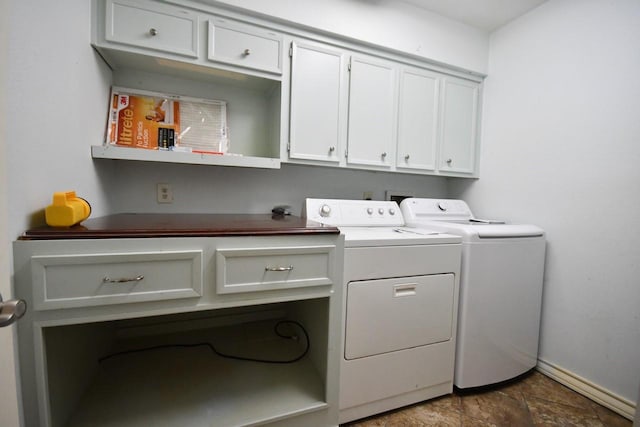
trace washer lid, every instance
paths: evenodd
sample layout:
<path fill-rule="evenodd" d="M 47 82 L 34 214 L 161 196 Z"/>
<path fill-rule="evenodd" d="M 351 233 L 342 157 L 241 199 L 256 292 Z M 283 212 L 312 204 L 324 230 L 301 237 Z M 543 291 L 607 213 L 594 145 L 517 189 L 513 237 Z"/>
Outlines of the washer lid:
<path fill-rule="evenodd" d="M 471 238 L 485 239 L 492 238 L 540 237 L 538 236 L 544 236 L 544 230 L 534 225 L 520 224 L 502 224 L 482 223 L 465 221 L 461 222 L 435 221 L 413 221 L 406 224 L 410 227 L 418 227 L 422 228 L 427 227 L 431 229 L 446 233 L 456 234 L 465 237 L 467 241 Z"/>
<path fill-rule="evenodd" d="M 339 227 L 340 231 L 345 237 L 345 247 L 358 247 L 391 246 L 423 245 L 438 244 L 452 244 L 461 243 L 462 239 L 460 236 L 436 231 L 432 229 L 401 227 Z"/>

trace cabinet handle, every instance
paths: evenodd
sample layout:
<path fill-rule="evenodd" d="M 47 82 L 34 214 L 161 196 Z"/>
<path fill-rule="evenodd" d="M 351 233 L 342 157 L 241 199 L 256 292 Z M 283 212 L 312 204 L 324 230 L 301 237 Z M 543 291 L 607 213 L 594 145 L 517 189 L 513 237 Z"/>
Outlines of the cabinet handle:
<path fill-rule="evenodd" d="M 382 155 L 381 156 L 383 159 L 386 158 L 387 154 L 388 153 L 384 152 L 380 154 Z"/>
<path fill-rule="evenodd" d="M 452 159 L 450 158 L 446 160 L 446 163 L 449 165 L 451 165 L 452 161 Z"/>
<path fill-rule="evenodd" d="M 149 33 L 151 36 L 155 36 L 158 35 L 158 30 L 154 28 L 150 28 Z"/>
<path fill-rule="evenodd" d="M 251 50 L 247 48 L 247 49 L 244 50 L 243 55 L 245 56 L 249 56 L 251 54 Z"/>
<path fill-rule="evenodd" d="M 143 275 L 138 275 L 138 276 L 131 278 L 121 278 L 113 279 L 107 276 L 106 275 L 103 279 L 103 283 L 117 283 L 136 282 L 143 281 L 144 277 Z"/>
<path fill-rule="evenodd" d="M 294 267 L 291 265 L 284 267 L 283 266 L 277 267 L 268 267 L 270 266 L 265 267 L 265 271 L 280 272 L 288 271 L 292 271 Z"/>
<path fill-rule="evenodd" d="M 335 151 L 335 147 L 334 146 L 330 146 L 332 147 L 329 147 L 329 152 L 332 153 Z"/>
<path fill-rule="evenodd" d="M 408 153 L 407 156 L 406 154 L 404 158 L 406 162 L 407 161 L 410 159 L 410 155 Z"/>

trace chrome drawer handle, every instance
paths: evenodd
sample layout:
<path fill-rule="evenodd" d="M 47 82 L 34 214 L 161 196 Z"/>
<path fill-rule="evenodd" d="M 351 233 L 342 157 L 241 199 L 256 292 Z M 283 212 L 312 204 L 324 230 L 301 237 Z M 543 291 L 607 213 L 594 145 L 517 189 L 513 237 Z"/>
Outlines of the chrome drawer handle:
<path fill-rule="evenodd" d="M 265 271 L 281 272 L 288 271 L 292 271 L 294 267 L 291 264 L 290 266 L 284 267 L 268 267 L 270 266 L 265 267 Z"/>
<path fill-rule="evenodd" d="M 251 50 L 247 48 L 247 49 L 244 50 L 243 53 L 244 56 L 249 56 L 251 54 Z"/>
<path fill-rule="evenodd" d="M 151 36 L 155 36 L 158 35 L 158 30 L 154 28 L 150 28 L 149 33 Z"/>
<path fill-rule="evenodd" d="M 143 281 L 144 277 L 143 275 L 138 275 L 137 277 L 129 278 L 123 278 L 113 279 L 107 276 L 106 275 L 103 279 L 103 283 L 117 283 L 136 282 Z"/>

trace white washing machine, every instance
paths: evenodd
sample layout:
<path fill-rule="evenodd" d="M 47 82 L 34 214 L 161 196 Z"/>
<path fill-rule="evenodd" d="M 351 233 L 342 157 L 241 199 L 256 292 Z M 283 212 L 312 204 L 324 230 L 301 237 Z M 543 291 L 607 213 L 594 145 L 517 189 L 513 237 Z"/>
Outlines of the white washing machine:
<path fill-rule="evenodd" d="M 459 388 L 469 388 L 492 384 L 511 379 L 535 367 L 537 361 L 545 250 L 545 235 L 542 229 L 534 225 L 508 224 L 498 221 L 475 219 L 466 203 L 461 200 L 408 198 L 401 202 L 400 207 L 408 226 L 429 228 L 458 235 L 463 238 L 463 247 L 455 372 L 454 384 Z"/>
<path fill-rule="evenodd" d="M 342 315 L 342 358 L 340 366 L 340 424 L 452 392 L 461 250 L 461 237 L 432 230 L 406 228 L 397 202 L 381 201 L 319 199 L 307 199 L 304 211 L 307 219 L 338 227 L 345 237 L 344 284 L 345 288 Z"/>

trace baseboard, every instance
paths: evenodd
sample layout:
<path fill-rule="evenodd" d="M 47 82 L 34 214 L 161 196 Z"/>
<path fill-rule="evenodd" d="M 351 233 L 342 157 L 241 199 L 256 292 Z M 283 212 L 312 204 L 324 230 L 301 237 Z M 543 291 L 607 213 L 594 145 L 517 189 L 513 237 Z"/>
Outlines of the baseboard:
<path fill-rule="evenodd" d="M 602 387 L 587 380 L 563 368 L 540 359 L 538 359 L 536 369 L 543 374 L 570 388 L 580 394 L 608 408 L 626 418 L 633 421 L 636 410 L 636 405 L 632 402 L 607 390 Z"/>

